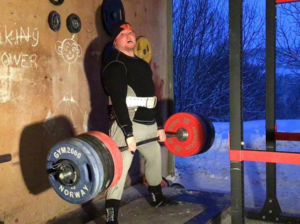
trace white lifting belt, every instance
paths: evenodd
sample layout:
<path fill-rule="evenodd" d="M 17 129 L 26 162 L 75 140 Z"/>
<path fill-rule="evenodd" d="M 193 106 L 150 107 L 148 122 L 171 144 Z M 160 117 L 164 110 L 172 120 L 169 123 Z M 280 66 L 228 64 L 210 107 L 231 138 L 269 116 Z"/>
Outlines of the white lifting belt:
<path fill-rule="evenodd" d="M 134 97 L 128 96 L 127 95 L 126 100 L 127 107 L 137 107 L 137 106 L 141 107 L 145 107 L 151 109 L 151 108 L 155 108 L 157 101 L 157 100 L 156 96 L 150 97 Z"/>

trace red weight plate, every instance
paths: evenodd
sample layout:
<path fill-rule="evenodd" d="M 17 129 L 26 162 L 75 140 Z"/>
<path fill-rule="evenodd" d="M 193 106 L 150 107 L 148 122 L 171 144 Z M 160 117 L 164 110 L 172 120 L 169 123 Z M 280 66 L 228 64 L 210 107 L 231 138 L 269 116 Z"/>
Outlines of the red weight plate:
<path fill-rule="evenodd" d="M 173 154 L 177 156 L 183 157 L 187 157 L 193 155 L 199 154 L 203 148 L 206 142 L 207 134 L 205 130 L 205 126 L 199 117 L 195 114 L 187 113 L 181 112 L 183 113 L 177 113 L 171 116 L 166 122 L 164 126 L 164 130 L 168 133 L 168 132 L 175 133 L 181 128 L 185 129 L 187 131 L 188 135 L 187 139 L 183 141 L 179 141 L 179 139 L 175 137 L 169 138 L 164 142 L 167 149 Z"/>
<path fill-rule="evenodd" d="M 108 189 L 116 185 L 116 184 L 119 180 L 121 177 L 123 170 L 123 163 L 122 156 L 118 147 L 114 141 L 108 136 L 105 134 L 101 132 L 94 131 L 90 131 L 86 133 L 96 137 L 104 143 L 105 145 L 109 150 L 112 156 L 114 164 L 114 171 L 115 169 L 114 177 L 111 184 L 110 185 L 107 189 Z"/>

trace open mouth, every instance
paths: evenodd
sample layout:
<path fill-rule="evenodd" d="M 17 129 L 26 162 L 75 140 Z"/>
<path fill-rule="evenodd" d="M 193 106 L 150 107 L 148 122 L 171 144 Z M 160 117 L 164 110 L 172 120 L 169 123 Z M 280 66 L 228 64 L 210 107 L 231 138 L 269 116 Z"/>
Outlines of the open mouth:
<path fill-rule="evenodd" d="M 134 43 L 130 40 L 128 40 L 127 43 Z"/>

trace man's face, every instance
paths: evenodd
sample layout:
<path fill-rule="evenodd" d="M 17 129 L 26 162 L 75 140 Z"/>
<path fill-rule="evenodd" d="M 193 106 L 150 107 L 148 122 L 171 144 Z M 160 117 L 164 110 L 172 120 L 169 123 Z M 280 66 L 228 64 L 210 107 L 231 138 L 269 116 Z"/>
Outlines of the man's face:
<path fill-rule="evenodd" d="M 114 42 L 115 46 L 115 47 L 121 51 L 128 51 L 133 50 L 136 44 L 136 36 L 133 30 L 122 30 L 116 38 Z"/>

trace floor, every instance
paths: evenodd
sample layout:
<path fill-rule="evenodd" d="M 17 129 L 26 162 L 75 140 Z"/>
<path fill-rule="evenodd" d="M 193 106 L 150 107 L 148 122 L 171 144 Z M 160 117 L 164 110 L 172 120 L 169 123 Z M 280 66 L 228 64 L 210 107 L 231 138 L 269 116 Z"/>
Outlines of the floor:
<path fill-rule="evenodd" d="M 119 213 L 119 224 L 153 224 L 157 223 L 166 224 L 231 224 L 231 218 L 230 195 L 223 193 L 216 193 L 200 191 L 193 191 L 175 187 L 164 187 L 163 189 L 164 195 L 173 200 L 178 202 L 178 205 L 174 205 L 158 208 L 153 208 L 148 203 L 150 199 L 146 188 L 143 184 L 138 184 L 124 190 L 123 196 Z M 46 224 L 106 224 L 105 219 L 104 200 L 100 199 L 91 203 L 76 211 Z M 271 222 L 267 222 L 256 220 L 250 220 L 246 218 L 245 221 L 246 224 L 271 224 Z"/>
<path fill-rule="evenodd" d="M 158 208 L 151 207 L 148 202 L 150 200 L 147 189 L 144 185 L 140 184 L 125 189 L 119 213 L 119 224 L 151 224 L 156 223 L 185 224 L 220 223 L 220 214 L 229 209 L 230 203 L 230 196 L 222 193 L 214 193 L 195 191 L 191 191 L 174 187 L 164 187 L 163 189 L 164 195 L 172 200 L 177 201 L 179 205 L 174 205 Z M 77 211 L 60 218 L 47 224 L 104 224 L 105 222 L 104 199 L 92 203 Z"/>

